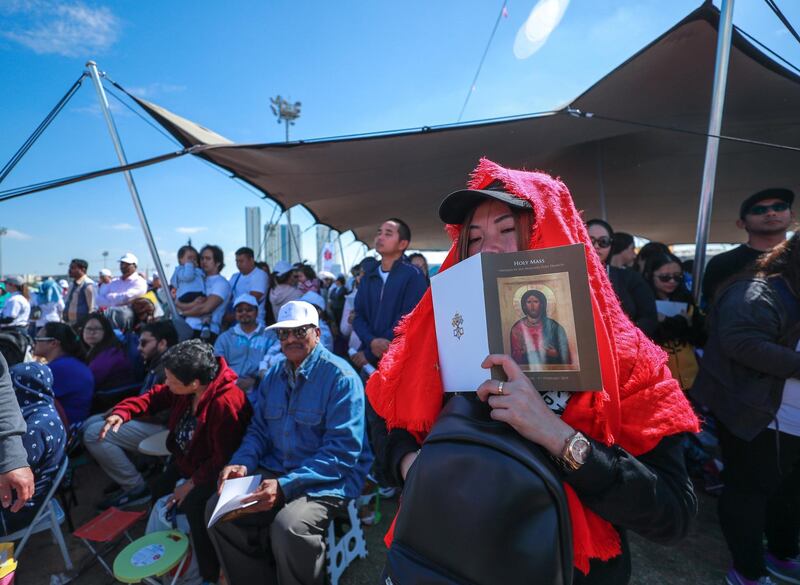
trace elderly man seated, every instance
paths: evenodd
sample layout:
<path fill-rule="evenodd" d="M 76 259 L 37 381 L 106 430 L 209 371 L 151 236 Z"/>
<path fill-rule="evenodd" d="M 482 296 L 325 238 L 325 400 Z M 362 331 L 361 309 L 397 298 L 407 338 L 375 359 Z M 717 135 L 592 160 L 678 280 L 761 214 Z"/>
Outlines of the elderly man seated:
<path fill-rule="evenodd" d="M 267 350 L 273 345 L 278 345 L 278 341 L 274 331 L 268 330 L 258 322 L 259 302 L 252 294 L 241 294 L 234 301 L 234 310 L 236 325 L 221 334 L 217 339 L 214 345 L 215 356 L 224 357 L 229 366 L 238 375 L 237 386 L 247 392 L 257 384 L 259 377 L 259 364 Z"/>
<path fill-rule="evenodd" d="M 304 301 L 292 301 L 281 307 L 277 323 L 269 328 L 275 330 L 286 358 L 269 369 L 258 389 L 260 397 L 242 443 L 220 475 L 220 488 L 225 479 L 260 474 L 263 479 L 257 490 L 244 501 L 255 502 L 234 519 L 216 523 L 209 532 L 229 585 L 244 585 L 252 583 L 276 583 L 323 584 L 325 575 L 324 532 L 335 511 L 360 494 L 372 457 L 366 440 L 364 391 L 360 379 L 346 362 L 328 351 L 319 343 L 320 333 L 317 309 Z M 209 503 L 206 512 L 209 519 L 217 502 L 215 497 Z"/>

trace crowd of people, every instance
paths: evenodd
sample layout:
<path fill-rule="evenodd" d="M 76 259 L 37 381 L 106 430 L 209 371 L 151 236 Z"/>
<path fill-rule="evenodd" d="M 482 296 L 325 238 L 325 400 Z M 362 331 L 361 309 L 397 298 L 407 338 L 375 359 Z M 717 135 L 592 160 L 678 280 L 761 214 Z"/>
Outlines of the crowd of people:
<path fill-rule="evenodd" d="M 332 517 L 363 490 L 368 477 L 385 488 L 402 488 L 425 451 L 425 438 L 452 397 L 442 395 L 427 262 L 424 254 L 408 254 L 413 228 L 397 217 L 376 225 L 375 258 L 366 258 L 345 276 L 282 261 L 269 268 L 247 246 L 236 250 L 234 276 L 223 277 L 224 253 L 218 245 L 182 246 L 168 286 L 140 274 L 135 254 L 120 256 L 117 277 L 104 269 L 94 282 L 83 259 L 70 261 L 68 282 L 47 278 L 34 285 L 17 276 L 6 277 L 0 304 L 0 395 L 15 392 L 21 413 L 0 412 L 0 440 L 20 439 L 23 443 L 4 448 L 0 465 L 1 529 L 8 535 L 30 521 L 63 459 L 69 438 L 75 436 L 111 481 L 97 507 L 128 507 L 158 501 L 186 516 L 202 582 L 267 582 L 313 584 L 324 582 L 324 531 Z M 769 575 L 800 580 L 800 490 L 800 238 L 785 239 L 794 219 L 792 191 L 769 188 L 742 201 L 738 223 L 748 242 L 708 262 L 701 301 L 695 304 L 689 262 L 679 259 L 666 244 L 651 242 L 636 252 L 634 238 L 599 218 L 583 222 L 564 184 L 544 174 L 510 170 L 482 160 L 468 188 L 446 196 L 438 212 L 454 241 L 441 271 L 470 256 L 580 243 L 585 245 L 603 381 L 600 401 L 591 393 L 539 392 L 510 356 L 488 356 L 482 367 L 501 367 L 506 379 L 489 379 L 470 398 L 486 404 L 490 419 L 503 422 L 558 463 L 572 523 L 574 583 L 626 583 L 631 574 L 627 529 L 658 542 L 672 542 L 685 535 L 697 505 L 691 476 L 719 490 L 719 518 L 733 561 L 726 579 L 729 584 L 770 583 Z M 256 474 L 262 477 L 243 514 L 206 528 L 223 481 Z M 165 430 L 171 458 L 165 470 L 150 474 L 137 453 L 139 442 Z M 387 583 L 409 559 L 390 552 Z M 530 293 L 531 301 L 546 315 L 547 299 Z M 173 296 L 179 315 L 168 316 L 167 295 Z"/>

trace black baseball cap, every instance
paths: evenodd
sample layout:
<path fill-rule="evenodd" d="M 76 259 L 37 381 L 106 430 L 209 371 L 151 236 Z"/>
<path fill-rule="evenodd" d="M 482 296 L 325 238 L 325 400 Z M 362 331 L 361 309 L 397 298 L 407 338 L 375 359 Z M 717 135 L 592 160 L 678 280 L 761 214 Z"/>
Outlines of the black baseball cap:
<path fill-rule="evenodd" d="M 758 192 L 750 196 L 743 201 L 740 208 L 740 219 L 744 219 L 750 209 L 763 200 L 772 199 L 779 199 L 791 206 L 795 198 L 793 191 L 785 188 L 769 188 Z"/>
<path fill-rule="evenodd" d="M 487 189 L 482 190 L 474 189 L 463 189 L 449 194 L 442 201 L 439 208 L 440 219 L 446 224 L 462 224 L 469 212 L 482 201 L 488 199 L 494 199 L 507 204 L 512 208 L 533 209 L 527 200 L 521 199 L 503 191 Z"/>

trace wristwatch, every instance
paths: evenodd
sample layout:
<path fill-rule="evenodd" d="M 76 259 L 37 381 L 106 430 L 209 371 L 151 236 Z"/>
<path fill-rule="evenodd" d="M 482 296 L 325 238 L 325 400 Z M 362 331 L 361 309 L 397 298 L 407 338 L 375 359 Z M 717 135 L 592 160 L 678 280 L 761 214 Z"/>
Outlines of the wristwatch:
<path fill-rule="evenodd" d="M 592 449 L 592 445 L 588 438 L 580 432 L 575 432 L 566 442 L 563 450 L 558 460 L 565 470 L 574 471 L 580 468 L 587 460 Z"/>

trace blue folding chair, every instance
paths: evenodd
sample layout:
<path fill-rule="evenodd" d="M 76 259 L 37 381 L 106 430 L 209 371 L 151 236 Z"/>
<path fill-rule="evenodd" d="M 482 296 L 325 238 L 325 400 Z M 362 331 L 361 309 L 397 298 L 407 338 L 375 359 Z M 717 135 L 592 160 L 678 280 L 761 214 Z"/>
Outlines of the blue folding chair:
<path fill-rule="evenodd" d="M 48 530 L 52 533 L 53 538 L 60 550 L 65 563 L 66 571 L 72 571 L 73 565 L 61 529 L 61 525 L 64 521 L 65 515 L 58 502 L 54 497 L 65 474 L 69 464 L 68 457 L 65 457 L 45 499 L 28 527 L 0 538 L 0 542 L 11 542 L 21 540 L 15 548 L 15 557 L 18 562 L 31 535 Z"/>

